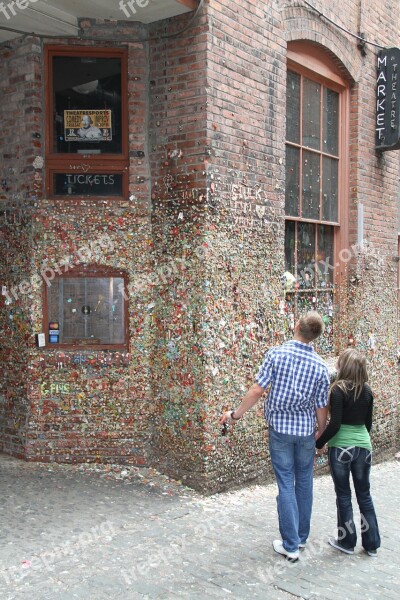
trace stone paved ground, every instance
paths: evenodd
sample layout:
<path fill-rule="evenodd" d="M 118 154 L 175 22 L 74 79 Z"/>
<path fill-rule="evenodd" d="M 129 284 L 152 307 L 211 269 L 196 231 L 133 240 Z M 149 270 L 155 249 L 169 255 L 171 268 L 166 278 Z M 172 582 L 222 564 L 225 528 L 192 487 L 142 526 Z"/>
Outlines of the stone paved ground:
<path fill-rule="evenodd" d="M 0 454 L 0 477 L 1 495 L 0 600 L 104 600 L 241 599 L 286 600 L 300 598 L 311 600 L 354 600 L 399 599 L 400 592 L 400 462 L 393 461 L 373 466 L 372 489 L 381 530 L 382 546 L 377 559 L 368 558 L 359 545 L 354 556 L 346 556 L 327 546 L 326 539 L 335 531 L 335 505 L 332 485 L 329 475 L 316 478 L 312 532 L 308 546 L 298 563 L 292 565 L 273 551 L 271 543 L 278 536 L 275 502 L 276 485 L 252 486 L 241 490 L 209 497 L 201 496 L 151 470 L 102 467 L 27 464 Z"/>

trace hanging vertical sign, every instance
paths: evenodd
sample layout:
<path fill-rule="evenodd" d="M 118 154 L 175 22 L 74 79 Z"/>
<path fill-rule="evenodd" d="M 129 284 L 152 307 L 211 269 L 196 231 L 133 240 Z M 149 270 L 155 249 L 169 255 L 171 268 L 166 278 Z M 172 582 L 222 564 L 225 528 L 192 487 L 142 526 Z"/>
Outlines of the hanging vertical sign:
<path fill-rule="evenodd" d="M 400 70 L 400 48 L 391 48 L 380 51 L 377 58 L 377 78 L 376 101 L 376 150 L 382 151 L 400 149 L 400 82 L 399 78 Z"/>

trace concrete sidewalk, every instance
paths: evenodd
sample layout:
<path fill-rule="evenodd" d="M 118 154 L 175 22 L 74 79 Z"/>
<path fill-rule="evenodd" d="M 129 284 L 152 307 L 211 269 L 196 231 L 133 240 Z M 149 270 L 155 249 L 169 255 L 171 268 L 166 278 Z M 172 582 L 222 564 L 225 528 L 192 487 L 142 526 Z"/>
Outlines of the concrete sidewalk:
<path fill-rule="evenodd" d="M 84 600 L 185 599 L 198 600 L 215 598 L 285 600 L 296 598 L 336 600 L 342 598 L 353 600 L 398 599 L 400 586 L 400 463 L 395 461 L 372 466 L 372 491 L 381 531 L 382 545 L 377 559 L 370 558 L 362 550 L 359 542 L 355 555 L 348 556 L 335 551 L 326 542 L 328 536 L 335 534 L 335 502 L 330 475 L 316 478 L 312 532 L 306 549 L 297 563 L 291 564 L 274 552 L 270 543 L 279 536 L 276 513 L 276 485 L 253 486 L 234 492 L 204 497 L 148 469 L 28 464 L 0 454 L 1 502 L 0 600 Z"/>

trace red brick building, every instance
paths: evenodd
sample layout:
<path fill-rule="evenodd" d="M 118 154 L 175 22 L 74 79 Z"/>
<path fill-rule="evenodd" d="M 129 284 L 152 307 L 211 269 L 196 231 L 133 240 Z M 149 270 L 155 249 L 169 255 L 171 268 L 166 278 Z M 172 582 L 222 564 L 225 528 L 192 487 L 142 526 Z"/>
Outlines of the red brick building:
<path fill-rule="evenodd" d="M 399 375 L 398 252 L 399 154 L 396 146 L 382 148 L 399 131 L 399 116 L 395 51 L 379 63 L 379 52 L 400 46 L 394 0 L 375 6 L 350 0 L 335 7 L 328 1 L 275 2 L 212 0 L 134 0 L 110 7 L 108 2 L 83 0 L 77 15 L 70 0 L 53 1 L 51 8 L 40 0 L 7 8 L 0 14 L 1 230 L 0 450 L 27 460 L 71 462 L 92 461 L 155 466 L 197 488 L 210 491 L 269 476 L 266 427 L 260 413 L 252 410 L 229 437 L 221 437 L 217 418 L 225 406 L 234 406 L 252 381 L 267 348 L 290 338 L 296 316 L 309 307 L 320 310 L 327 327 L 318 349 L 329 361 L 351 343 L 368 353 L 371 384 L 377 397 L 373 440 L 379 457 L 395 449 L 399 432 Z"/>

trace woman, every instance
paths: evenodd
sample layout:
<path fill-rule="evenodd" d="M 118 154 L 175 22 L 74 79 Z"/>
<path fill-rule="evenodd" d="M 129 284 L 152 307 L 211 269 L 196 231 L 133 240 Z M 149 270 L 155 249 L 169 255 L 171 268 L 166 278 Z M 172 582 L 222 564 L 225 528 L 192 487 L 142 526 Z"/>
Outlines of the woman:
<path fill-rule="evenodd" d="M 351 497 L 350 478 L 351 473 L 361 517 L 362 546 L 369 556 L 376 557 L 380 542 L 379 530 L 373 503 L 370 493 L 370 477 L 372 450 L 369 432 L 372 425 L 373 395 L 371 389 L 367 383 L 368 379 L 365 356 L 353 348 L 349 348 L 339 356 L 337 377 L 330 389 L 330 406 L 331 416 L 329 424 L 317 440 L 316 447 L 321 450 L 327 442 L 329 447 L 328 454 L 330 467 L 336 494 L 338 531 L 337 538 L 329 538 L 329 544 L 338 550 L 353 555 L 357 540 Z"/>

